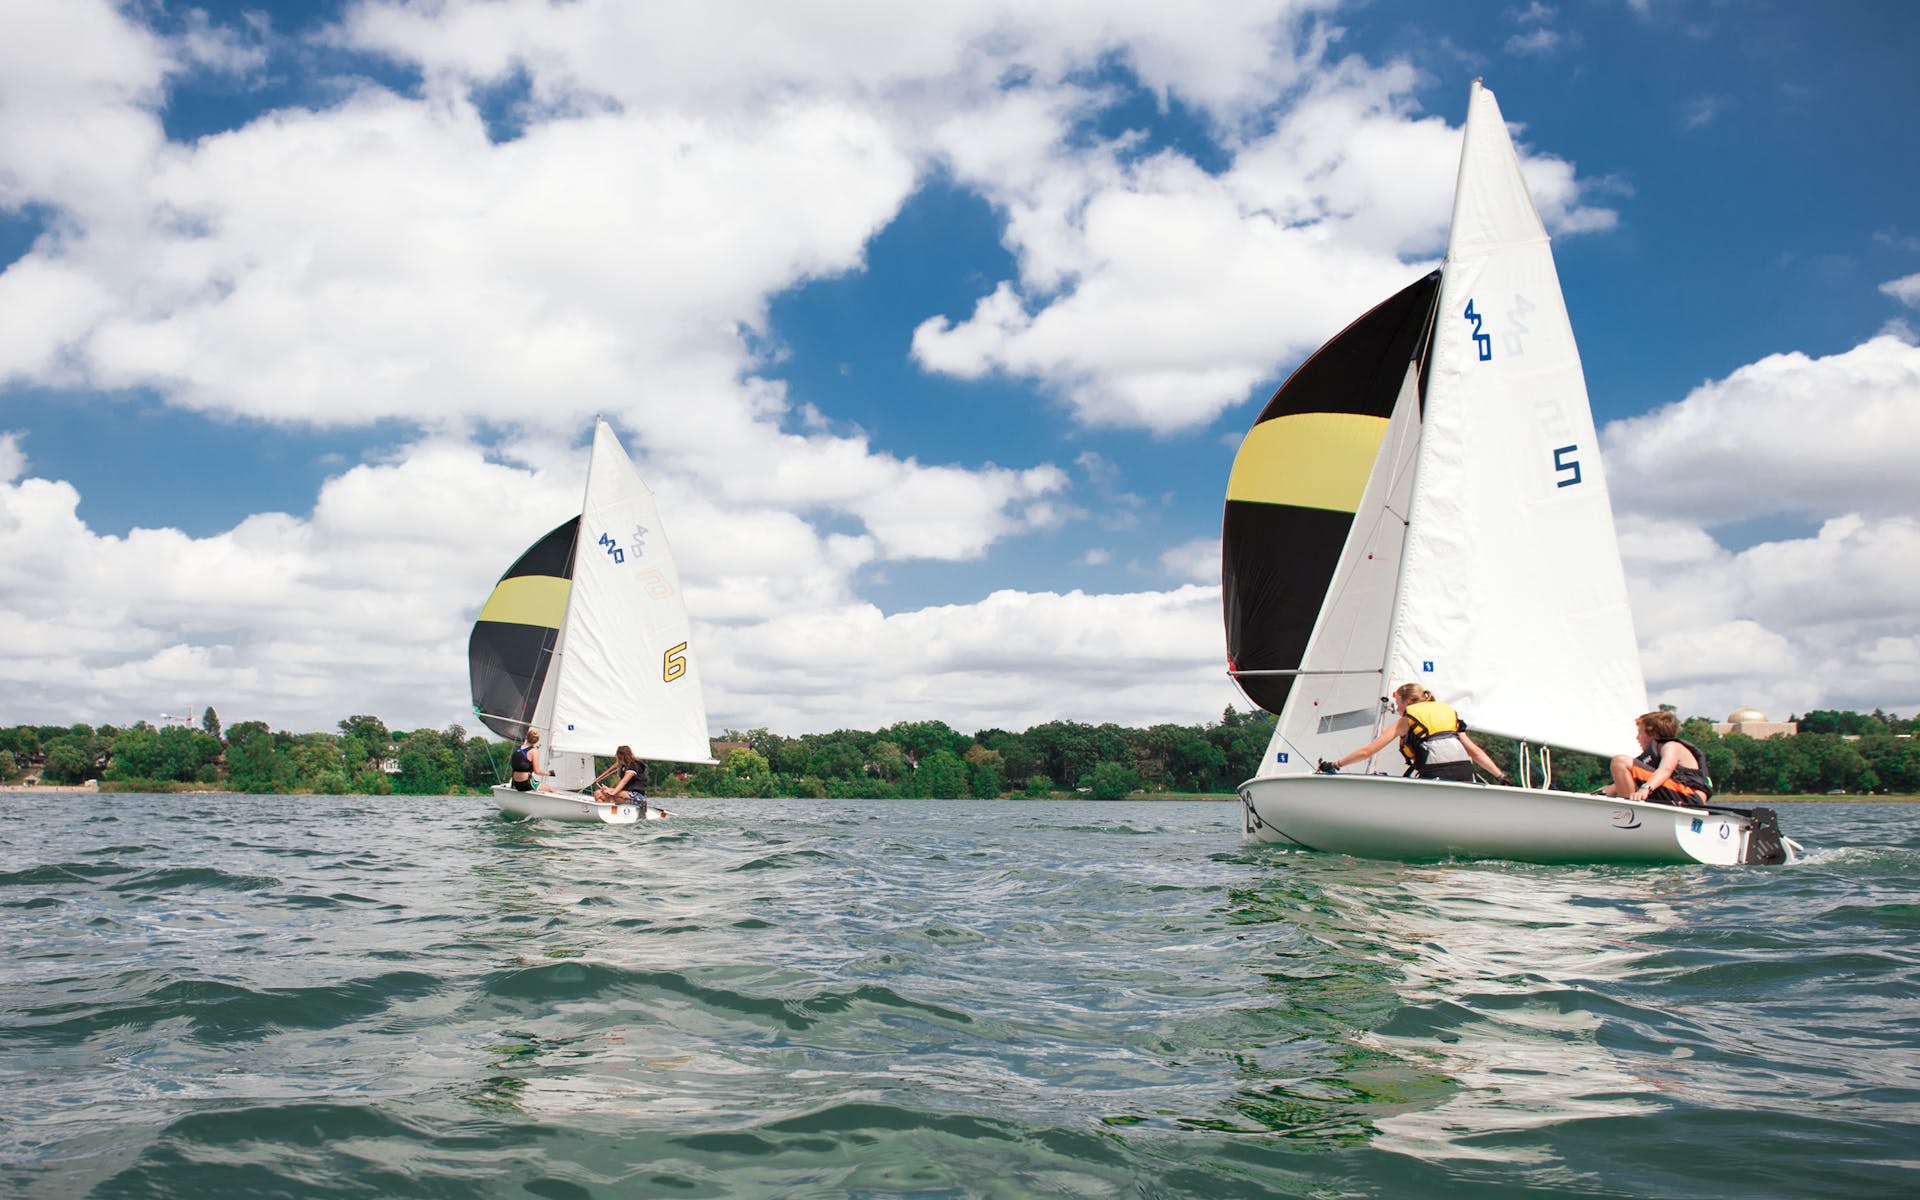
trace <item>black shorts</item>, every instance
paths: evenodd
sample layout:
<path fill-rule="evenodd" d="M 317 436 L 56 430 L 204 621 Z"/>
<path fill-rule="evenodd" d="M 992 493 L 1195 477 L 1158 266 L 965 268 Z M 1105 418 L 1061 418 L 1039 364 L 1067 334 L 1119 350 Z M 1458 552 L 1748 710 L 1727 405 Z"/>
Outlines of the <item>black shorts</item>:
<path fill-rule="evenodd" d="M 1451 762 L 1447 763 L 1436 763 L 1416 768 L 1415 775 L 1420 778 L 1460 781 L 1472 781 L 1474 774 L 1474 765 L 1470 762 Z"/>
<path fill-rule="evenodd" d="M 530 778 L 527 780 L 512 780 L 510 786 L 515 790 L 523 792 L 530 792 L 535 790 L 535 785 Z"/>

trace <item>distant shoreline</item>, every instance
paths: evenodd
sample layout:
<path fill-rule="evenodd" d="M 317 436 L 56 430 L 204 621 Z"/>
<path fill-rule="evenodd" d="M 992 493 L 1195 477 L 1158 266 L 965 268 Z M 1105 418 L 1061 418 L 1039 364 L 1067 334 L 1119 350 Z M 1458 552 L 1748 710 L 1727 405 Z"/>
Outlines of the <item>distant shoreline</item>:
<path fill-rule="evenodd" d="M 1871 804 L 1920 803 L 1920 795 L 1898 794 L 1854 795 L 1796 794 L 1790 795 L 1728 794 L 1715 797 L 1715 803 L 1739 805 L 1797 804 L 1804 803 Z M 164 793 L 124 793 L 112 791 L 110 786 L 37 784 L 33 785 L 0 785 L 0 795 L 58 794 L 63 795 L 133 795 L 156 794 L 189 795 L 241 795 L 233 790 L 212 787 L 186 788 Z M 1202 802 L 1221 803 L 1238 802 L 1238 795 L 1229 794 L 1130 795 L 1122 802 Z M 453 793 L 446 796 L 411 796 L 397 795 L 374 797 L 383 800 L 438 799 L 485 793 Z M 1088 803 L 1103 804 L 1115 801 L 1097 801 L 1086 797 L 1050 796 L 1046 800 L 1080 800 Z M 690 796 L 661 796 L 662 800 L 696 800 L 728 797 Z M 996 798 L 992 802 L 1025 802 L 1029 797 L 1016 795 Z M 929 801 L 944 803 L 977 798 L 966 797 Z M 315 793 L 275 793 L 289 795 L 319 795 Z"/>

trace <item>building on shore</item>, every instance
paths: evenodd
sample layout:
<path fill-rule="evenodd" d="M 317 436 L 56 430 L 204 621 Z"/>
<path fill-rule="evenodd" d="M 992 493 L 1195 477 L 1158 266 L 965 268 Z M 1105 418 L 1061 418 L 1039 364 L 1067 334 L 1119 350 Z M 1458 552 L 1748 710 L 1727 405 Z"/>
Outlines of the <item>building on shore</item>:
<path fill-rule="evenodd" d="M 1721 736 L 1737 733 L 1758 739 L 1795 736 L 1798 731 L 1797 722 L 1770 722 L 1761 711 L 1751 708 L 1740 708 L 1731 713 L 1725 722 L 1713 724 L 1714 731 Z"/>

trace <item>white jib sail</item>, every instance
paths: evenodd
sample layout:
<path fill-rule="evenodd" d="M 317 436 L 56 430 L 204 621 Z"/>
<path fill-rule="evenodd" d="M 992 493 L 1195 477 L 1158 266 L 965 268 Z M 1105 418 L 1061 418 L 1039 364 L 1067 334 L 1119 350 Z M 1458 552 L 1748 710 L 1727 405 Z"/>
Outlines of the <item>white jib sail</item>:
<path fill-rule="evenodd" d="M 1420 431 L 1417 361 L 1409 367 L 1301 664 L 1302 675 L 1294 681 L 1277 720 L 1273 743 L 1258 772 L 1261 776 L 1314 770 L 1320 758 L 1335 759 L 1376 736 L 1383 713 L 1381 700 L 1385 692 L 1386 649 L 1413 481 L 1413 464 Z"/>
<path fill-rule="evenodd" d="M 679 579 L 653 495 L 641 479 L 608 425 L 601 420 L 596 427 L 574 564 L 554 706 L 552 741 L 556 750 L 607 755 L 624 743 L 643 759 L 706 763 L 712 761 L 704 699 Z"/>
<path fill-rule="evenodd" d="M 593 754 L 560 751 L 550 736 L 539 757 L 542 768 L 553 772 L 553 776 L 547 780 L 534 779 L 536 786 L 544 783 L 569 791 L 583 791 L 595 777 L 595 760 Z M 543 731 L 552 731 L 555 701 L 558 691 L 558 663 L 564 659 L 567 621 L 563 614 L 554 649 L 554 662 L 550 667 L 534 708 L 531 727 Z"/>
<path fill-rule="evenodd" d="M 1494 97 L 1476 83 L 1471 98 L 1440 298 L 1390 668 L 1392 682 L 1419 681 L 1459 710 L 1472 727 L 1595 753 L 1617 753 L 1632 745 L 1632 717 L 1646 710 L 1646 694 L 1607 492 L 1581 366 L 1548 243 Z"/>

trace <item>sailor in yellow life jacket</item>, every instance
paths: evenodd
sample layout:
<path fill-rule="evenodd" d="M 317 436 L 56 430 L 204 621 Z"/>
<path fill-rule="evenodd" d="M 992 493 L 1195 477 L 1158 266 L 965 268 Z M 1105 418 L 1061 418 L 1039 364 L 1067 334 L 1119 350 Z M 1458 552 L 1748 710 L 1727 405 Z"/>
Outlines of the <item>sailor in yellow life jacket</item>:
<path fill-rule="evenodd" d="M 1392 695 L 1401 719 L 1372 742 L 1332 762 L 1321 760 L 1320 770 L 1325 773 L 1337 772 L 1343 766 L 1368 759 L 1398 738 L 1407 765 L 1405 774 L 1430 779 L 1472 780 L 1476 764 L 1493 777 L 1504 782 L 1508 776 L 1469 737 L 1464 723 L 1450 706 L 1436 700 L 1431 693 L 1418 684 L 1410 683 L 1400 686 Z"/>

